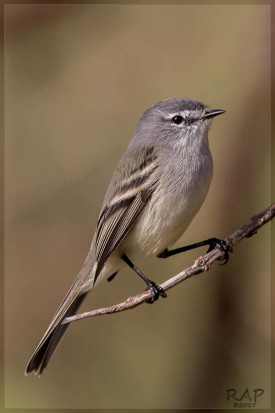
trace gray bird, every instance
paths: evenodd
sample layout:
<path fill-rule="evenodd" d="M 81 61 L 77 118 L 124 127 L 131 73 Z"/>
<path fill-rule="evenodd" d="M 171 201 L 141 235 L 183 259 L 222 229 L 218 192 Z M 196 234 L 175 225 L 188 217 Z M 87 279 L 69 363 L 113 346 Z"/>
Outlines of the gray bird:
<path fill-rule="evenodd" d="M 189 249 L 208 244 L 210 250 L 217 245 L 224 249 L 227 258 L 229 248 L 224 242 L 214 238 L 174 250 L 168 250 L 183 234 L 200 208 L 207 194 L 212 177 L 213 165 L 208 142 L 208 132 L 212 118 L 225 112 L 224 110 L 211 110 L 201 102 L 186 98 L 172 98 L 159 102 L 145 111 L 137 125 L 129 145 L 117 166 L 107 191 L 98 220 L 97 226 L 88 255 L 77 277 L 60 305 L 49 326 L 26 367 L 25 374 L 33 372 L 40 376 L 69 325 L 61 325 L 64 318 L 75 314 L 87 293 L 101 279 L 111 280 L 123 266 L 128 265 L 143 278 L 151 292 L 151 303 L 160 296 L 167 297 L 163 289 L 145 276 L 133 262 L 143 262 L 146 257 L 155 256 L 164 258 Z"/>

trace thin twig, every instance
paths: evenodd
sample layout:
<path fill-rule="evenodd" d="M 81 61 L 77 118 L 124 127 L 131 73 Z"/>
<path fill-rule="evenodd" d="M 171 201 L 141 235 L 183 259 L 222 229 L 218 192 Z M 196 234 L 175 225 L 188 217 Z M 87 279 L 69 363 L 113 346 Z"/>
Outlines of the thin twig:
<path fill-rule="evenodd" d="M 222 260 L 224 257 L 224 251 L 218 247 L 217 247 L 205 255 L 198 258 L 192 266 L 184 270 L 159 285 L 164 289 L 162 290 L 167 290 L 173 287 L 192 276 L 208 270 L 210 269 L 212 263 L 217 260 Z M 231 235 L 228 236 L 225 240 L 231 247 L 235 245 L 245 238 L 248 238 L 256 234 L 258 229 L 271 220 L 272 220 L 275 214 L 275 204 L 273 204 L 260 213 L 254 216 L 240 228 Z M 81 319 L 98 315 L 110 314 L 130 309 L 135 307 L 147 301 L 151 296 L 151 292 L 147 290 L 135 296 L 129 297 L 125 301 L 115 305 L 86 312 L 65 318 L 62 324 L 66 324 Z"/>

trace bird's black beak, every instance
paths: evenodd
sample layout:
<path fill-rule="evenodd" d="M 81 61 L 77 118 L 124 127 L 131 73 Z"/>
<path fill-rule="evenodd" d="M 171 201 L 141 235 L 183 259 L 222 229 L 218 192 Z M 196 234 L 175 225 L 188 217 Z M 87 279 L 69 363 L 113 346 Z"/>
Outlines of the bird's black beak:
<path fill-rule="evenodd" d="M 206 119 L 206 118 L 208 119 L 222 114 L 226 112 L 225 110 L 214 109 L 212 110 L 207 110 L 207 112 L 199 119 Z"/>

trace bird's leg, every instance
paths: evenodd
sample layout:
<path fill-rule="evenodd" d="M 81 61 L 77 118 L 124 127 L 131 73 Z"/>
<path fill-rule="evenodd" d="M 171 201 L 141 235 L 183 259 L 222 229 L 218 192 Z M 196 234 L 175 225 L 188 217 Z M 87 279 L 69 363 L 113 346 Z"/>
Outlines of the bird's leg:
<path fill-rule="evenodd" d="M 231 247 L 226 241 L 218 239 L 213 237 L 203 241 L 186 246 L 179 248 L 171 250 L 166 249 L 161 253 L 157 256 L 160 258 L 167 258 L 169 257 L 177 254 L 183 252 L 196 248 L 207 245 L 209 245 L 209 247 L 207 251 L 207 253 L 211 251 L 218 246 L 220 249 L 224 251 L 224 257 L 223 257 L 219 259 L 224 260 L 224 264 L 228 261 L 229 257 L 229 252 L 233 252 L 232 248 Z"/>
<path fill-rule="evenodd" d="M 148 288 L 151 292 L 152 296 L 148 301 L 149 303 L 153 303 L 155 301 L 161 296 L 164 298 L 168 296 L 167 295 L 163 289 L 163 288 L 156 284 L 152 281 L 147 278 L 131 261 L 124 253 L 121 257 L 124 262 L 131 268 L 145 281 L 148 286 Z"/>

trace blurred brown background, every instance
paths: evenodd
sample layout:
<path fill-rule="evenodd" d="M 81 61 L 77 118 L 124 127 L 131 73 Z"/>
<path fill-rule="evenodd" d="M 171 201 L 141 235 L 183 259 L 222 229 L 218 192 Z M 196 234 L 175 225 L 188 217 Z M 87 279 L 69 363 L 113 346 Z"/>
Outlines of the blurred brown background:
<path fill-rule="evenodd" d="M 247 389 L 263 388 L 265 392 L 256 408 L 270 408 L 270 226 L 265 226 L 256 237 L 239 244 L 226 267 L 215 265 L 209 273 L 195 277 L 168 292 L 168 299 L 121 314 L 85 320 L 72 325 L 42 377 L 23 376 L 25 365 L 82 264 L 89 247 L 105 191 L 116 164 L 126 147 L 139 117 L 146 108 L 160 100 L 176 96 L 198 99 L 214 108 L 226 109 L 227 113 L 214 121 L 209 136 L 214 162 L 214 178 L 205 204 L 178 245 L 183 245 L 213 236 L 228 236 L 251 216 L 269 205 L 270 195 L 270 6 L 264 5 L 5 5 L 5 344 L 5 406 L 11 408 L 228 408 L 233 405 L 226 400 L 228 388 L 235 388 L 239 396 Z M 144 289 L 143 283 L 130 270 L 121 273 L 111 284 L 105 283 L 92 292 L 81 309 L 86 310 L 116 303 Z M 153 260 L 141 269 L 159 283 L 193 263 L 203 249 L 165 260 Z"/>

